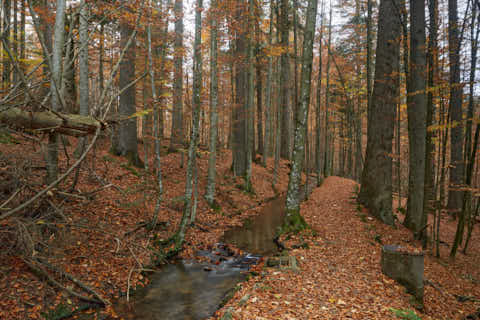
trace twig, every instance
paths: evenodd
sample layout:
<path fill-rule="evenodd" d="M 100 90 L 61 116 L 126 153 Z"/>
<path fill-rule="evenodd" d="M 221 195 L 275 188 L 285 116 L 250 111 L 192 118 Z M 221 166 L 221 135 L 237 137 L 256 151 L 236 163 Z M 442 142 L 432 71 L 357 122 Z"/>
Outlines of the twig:
<path fill-rule="evenodd" d="M 63 211 L 59 208 L 49 199 L 47 199 L 47 201 L 54 210 L 66 221 L 68 221 L 67 217 L 64 215 Z"/>
<path fill-rule="evenodd" d="M 64 192 L 56 190 L 58 191 L 55 192 L 63 196 L 77 198 L 83 200 L 88 200 L 87 197 L 84 196 L 71 193 Z"/>
<path fill-rule="evenodd" d="M 126 297 L 127 302 L 129 302 L 129 298 L 130 294 L 129 296 L 130 288 L 130 281 L 132 273 L 134 269 L 134 266 L 130 271 L 128 276 L 127 283 L 127 299 Z"/>
<path fill-rule="evenodd" d="M 105 305 L 110 305 L 111 303 L 107 300 L 105 299 L 99 294 L 94 290 L 79 280 L 77 279 L 72 275 L 50 264 L 42 259 L 42 263 L 44 264 L 50 269 L 59 273 L 67 278 L 77 285 L 79 287 L 86 291 L 94 296 Z"/>
<path fill-rule="evenodd" d="M 21 188 L 16 190 L 4 203 L 0 205 L 0 209 L 4 208 L 10 201 L 14 199 L 17 194 L 21 192 L 24 188 L 24 187 Z"/>
<path fill-rule="evenodd" d="M 136 227 L 131 230 L 125 232 L 123 236 L 124 237 L 126 237 L 131 234 L 139 230 L 140 229 L 149 225 L 149 222 L 146 222 L 142 223 L 136 226 Z"/>
<path fill-rule="evenodd" d="M 78 299 L 89 302 L 99 304 L 105 304 L 102 301 L 85 296 L 82 295 L 64 286 L 58 282 L 44 270 L 40 267 L 35 266 L 33 262 L 28 260 L 24 258 L 21 259 L 36 273 L 41 275 L 46 278 L 48 282 L 49 282 L 53 285 L 65 291 L 71 295 L 78 298 Z"/>
<path fill-rule="evenodd" d="M 121 242 L 119 238 L 116 237 L 114 238 L 117 244 L 117 246 L 115 252 L 117 254 L 120 248 L 121 244 Z"/>
<path fill-rule="evenodd" d="M 128 246 L 129 250 L 134 258 L 138 264 L 141 270 L 143 269 L 143 265 L 142 264 L 138 259 L 131 248 L 129 247 Z"/>
<path fill-rule="evenodd" d="M 440 287 L 430 280 L 428 279 L 424 279 L 424 283 L 430 285 L 435 289 L 441 293 L 444 297 L 448 295 L 450 295 L 450 294 L 445 293 Z"/>
<path fill-rule="evenodd" d="M 89 197 L 90 197 L 96 193 L 97 193 L 105 189 L 112 187 L 114 187 L 114 185 L 110 183 L 111 184 L 108 184 L 92 191 L 80 194 L 88 198 Z"/>

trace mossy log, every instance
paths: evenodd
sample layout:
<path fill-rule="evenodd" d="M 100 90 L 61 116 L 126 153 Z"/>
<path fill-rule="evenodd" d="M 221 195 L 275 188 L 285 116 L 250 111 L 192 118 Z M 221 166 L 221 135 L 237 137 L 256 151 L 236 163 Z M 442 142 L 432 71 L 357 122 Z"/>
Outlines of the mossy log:
<path fill-rule="evenodd" d="M 62 134 L 71 136 L 80 137 L 94 134 L 98 127 L 102 129 L 106 128 L 106 124 L 98 120 L 91 117 L 64 113 L 55 113 L 48 111 L 34 112 L 26 111 L 15 107 L 14 107 L 3 110 L 0 109 L 0 122 L 12 127 L 26 129 L 51 132 L 53 131 Z"/>

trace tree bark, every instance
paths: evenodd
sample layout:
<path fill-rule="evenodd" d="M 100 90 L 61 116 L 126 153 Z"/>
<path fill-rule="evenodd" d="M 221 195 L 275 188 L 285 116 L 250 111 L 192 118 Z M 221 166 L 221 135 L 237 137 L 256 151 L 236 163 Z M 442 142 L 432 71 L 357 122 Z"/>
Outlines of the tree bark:
<path fill-rule="evenodd" d="M 257 137 L 258 145 L 257 152 L 265 157 L 264 143 L 263 134 L 263 116 L 262 95 L 263 91 L 262 68 L 262 60 L 259 52 L 257 52 L 256 59 L 256 87 L 257 109 Z M 260 22 L 258 22 L 256 27 L 257 39 L 258 43 L 257 44 L 257 49 L 260 45 L 260 40 L 261 42 L 260 33 Z"/>
<path fill-rule="evenodd" d="M 271 124 L 272 106 L 272 73 L 273 59 L 270 53 L 267 58 L 268 59 L 267 76 L 266 82 L 265 105 L 265 138 L 263 158 L 263 166 L 266 167 L 267 165 L 267 159 L 270 154 L 271 143 L 270 145 L 272 128 Z M 273 29 L 273 20 L 274 0 L 270 0 L 270 15 L 269 28 L 268 43 L 269 49 L 272 45 Z"/>
<path fill-rule="evenodd" d="M 9 0 L 4 0 L 3 3 L 3 17 L 2 22 L 3 26 L 2 30 L 6 37 L 5 41 L 6 40 L 9 45 L 10 41 L 10 21 L 11 1 Z M 4 57 L 3 64 L 3 70 L 2 75 L 3 87 L 7 86 L 7 88 L 10 84 L 10 59 Z"/>
<path fill-rule="evenodd" d="M 52 53 L 51 80 L 52 110 L 57 112 L 61 110 L 62 106 L 60 94 L 60 86 L 62 79 L 62 61 L 64 40 L 65 28 L 65 7 L 66 5 L 65 0 L 57 0 L 56 14 L 54 32 L 54 44 Z M 56 180 L 58 175 L 58 136 L 56 132 L 51 132 L 49 136 L 47 148 L 46 161 L 47 170 L 46 183 L 49 184 Z"/>
<path fill-rule="evenodd" d="M 197 0 L 197 4 L 195 18 L 194 62 L 193 73 L 192 112 L 192 126 L 188 154 L 185 194 L 185 205 L 180 227 L 176 241 L 175 248 L 178 249 L 182 246 L 185 234 L 187 221 L 194 222 L 190 220 L 193 217 L 192 212 L 192 201 L 194 173 L 196 162 L 196 154 L 199 135 L 199 119 L 201 103 L 202 69 L 201 38 L 202 27 L 201 20 L 201 13 L 203 5 L 203 0 Z"/>
<path fill-rule="evenodd" d="M 155 142 L 155 157 L 154 166 L 156 170 L 156 175 L 158 188 L 158 192 L 152 222 L 152 229 L 154 229 L 157 223 L 158 219 L 158 215 L 160 211 L 160 205 L 162 200 L 163 194 L 163 186 L 161 166 L 160 149 L 160 136 L 159 123 L 160 119 L 159 114 L 160 112 L 158 104 L 157 97 L 155 81 L 155 72 L 153 60 L 152 45 L 152 38 L 151 23 L 149 23 L 147 27 L 147 34 L 148 56 L 148 68 L 152 95 L 153 105 L 153 134 Z M 146 157 L 146 164 L 148 160 Z"/>
<path fill-rule="evenodd" d="M 209 153 L 207 184 L 205 198 L 211 207 L 214 205 L 215 195 L 216 171 L 216 160 L 217 154 L 216 149 L 217 145 L 218 125 L 218 114 L 217 109 L 218 99 L 217 50 L 217 4 L 216 0 L 212 0 L 210 10 L 211 17 L 210 28 L 210 42 L 211 46 L 210 51 L 210 78 L 211 76 L 210 85 L 210 130 Z"/>
<path fill-rule="evenodd" d="M 448 0 L 448 17 L 449 21 L 448 26 L 449 58 L 450 80 L 450 94 L 449 107 L 451 114 L 451 137 L 450 160 L 451 167 L 449 183 L 448 208 L 453 214 L 458 214 L 462 206 L 462 198 L 463 192 L 456 189 L 461 187 L 463 183 L 463 171 L 464 167 L 463 160 L 463 148 L 462 101 L 462 88 L 460 85 L 460 53 L 459 47 L 460 45 L 457 14 L 457 0 Z"/>
<path fill-rule="evenodd" d="M 290 159 L 291 145 L 291 100 L 290 102 L 291 94 L 290 80 L 289 45 L 289 33 L 290 29 L 289 20 L 289 0 L 281 0 L 281 22 L 279 27 L 281 28 L 281 42 L 283 50 L 281 57 L 280 69 L 281 105 L 281 121 L 282 125 L 281 138 L 281 157 L 285 159 Z"/>
<path fill-rule="evenodd" d="M 392 160 L 391 156 L 395 111 L 399 88 L 398 77 L 391 77 L 399 72 L 399 46 L 398 41 L 400 34 L 400 21 L 398 9 L 400 4 L 400 0 L 381 0 L 379 11 L 378 31 L 375 79 L 372 97 L 371 113 L 369 117 L 370 122 L 367 140 L 367 148 L 365 165 L 362 173 L 361 188 L 358 199 L 360 203 L 364 205 L 369 209 L 371 214 L 387 224 L 394 225 L 394 219 L 392 209 Z"/>
<path fill-rule="evenodd" d="M 137 129 L 137 119 L 134 117 L 121 122 L 118 131 L 118 138 L 117 143 L 112 144 L 112 154 L 126 157 L 133 166 L 143 167 L 143 163 L 139 157 L 138 152 Z M 135 72 L 136 46 L 134 42 L 126 51 L 125 58 L 120 62 L 119 79 L 119 87 L 123 88 L 135 81 Z M 123 117 L 129 117 L 136 112 L 136 106 L 135 101 L 136 89 L 135 85 L 131 85 L 121 93 L 120 98 L 119 114 Z M 127 21 L 122 21 L 120 25 L 120 35 L 121 33 L 120 46 L 124 48 L 132 32 L 132 28 Z"/>
<path fill-rule="evenodd" d="M 172 124 L 171 131 L 170 150 L 174 151 L 177 147 L 183 143 L 184 136 L 183 121 L 183 58 L 184 54 L 183 39 L 184 28 L 183 19 L 183 0 L 175 0 L 174 10 L 175 18 L 175 30 L 174 53 L 174 70 L 173 93 L 173 103 Z"/>
<path fill-rule="evenodd" d="M 426 149 L 426 134 L 427 112 L 426 87 L 426 58 L 425 11 L 425 1 L 421 0 L 410 0 L 410 65 L 409 80 L 407 90 L 408 129 L 409 143 L 409 185 L 406 216 L 404 222 L 405 226 L 414 232 L 416 238 L 421 239 L 425 237 L 425 226 L 427 222 L 427 217 L 424 211 L 425 171 Z"/>
<path fill-rule="evenodd" d="M 315 161 L 317 180 L 317 186 L 319 187 L 321 184 L 322 169 L 321 164 L 321 155 L 320 151 L 321 147 L 321 106 L 322 92 L 321 88 L 322 84 L 322 46 L 323 37 L 324 9 L 324 4 L 323 0 L 322 1 L 322 6 L 320 22 L 319 47 L 318 77 L 317 84 L 316 110 L 316 118 L 315 153 Z"/>
<path fill-rule="evenodd" d="M 80 2 L 81 9 L 80 14 L 80 23 L 79 34 L 80 38 L 79 67 L 79 114 L 85 116 L 89 116 L 89 97 L 90 93 L 89 86 L 89 58 L 88 47 L 89 37 L 88 30 L 89 4 L 84 0 Z M 86 141 L 85 139 L 81 139 L 79 143 L 77 155 L 80 156 L 83 152 L 85 147 Z"/>
<path fill-rule="evenodd" d="M 78 137 L 94 134 L 97 128 L 104 128 L 105 124 L 91 117 L 71 114 L 59 113 L 54 113 L 49 111 L 41 112 L 35 112 L 25 111 L 19 108 L 14 107 L 0 111 L 0 122 L 11 127 L 25 129 L 52 132 Z"/>
<path fill-rule="evenodd" d="M 245 3 L 243 0 L 238 0 L 235 14 L 237 22 L 243 25 L 241 25 L 235 39 L 235 53 L 237 61 L 235 68 L 235 100 L 233 114 L 233 172 L 235 176 L 239 176 L 246 177 L 247 171 L 247 131 L 248 115 L 246 111 L 247 103 L 247 75 L 246 68 L 248 67 L 246 59 L 247 57 L 247 49 L 244 31 L 239 30 L 245 30 L 246 26 L 244 21 Z"/>
<path fill-rule="evenodd" d="M 297 111 L 294 140 L 294 145 L 292 161 L 292 167 L 290 172 L 289 181 L 286 198 L 286 213 L 283 226 L 283 231 L 298 231 L 305 228 L 306 223 L 300 213 L 300 186 L 305 154 L 305 140 L 306 130 L 310 100 L 311 84 L 311 76 L 313 60 L 313 46 L 315 30 L 317 9 L 318 0 L 309 0 L 308 5 L 305 31 L 304 36 L 302 60 L 300 97 L 299 105 L 296 109 Z"/>
<path fill-rule="evenodd" d="M 326 177 L 330 176 L 332 171 L 331 165 L 331 155 L 330 157 L 331 142 L 329 117 L 330 113 L 329 109 L 330 101 L 330 62 L 331 40 L 332 18 L 332 8 L 330 8 L 329 18 L 328 37 L 328 51 L 329 53 L 327 57 L 326 76 L 325 104 L 325 132 L 324 137 L 325 141 L 324 150 L 324 176 Z"/>
<path fill-rule="evenodd" d="M 426 161 L 424 200 L 424 210 L 427 214 L 433 211 L 433 202 L 436 198 L 434 190 L 435 170 L 435 155 L 434 157 L 435 147 L 433 139 L 436 134 L 432 130 L 428 130 L 429 126 L 433 125 L 434 113 L 434 94 L 431 90 L 435 88 L 436 84 L 438 61 L 438 7 L 437 0 L 429 0 L 429 21 L 430 19 L 427 57 L 428 69 L 428 83 L 427 87 L 429 88 L 427 98 L 427 125 L 426 148 Z"/>

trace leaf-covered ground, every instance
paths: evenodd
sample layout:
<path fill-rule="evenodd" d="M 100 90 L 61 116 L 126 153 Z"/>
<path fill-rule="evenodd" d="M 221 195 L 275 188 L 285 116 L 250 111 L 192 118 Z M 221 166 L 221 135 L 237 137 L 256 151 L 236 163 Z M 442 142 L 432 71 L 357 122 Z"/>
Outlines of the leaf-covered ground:
<path fill-rule="evenodd" d="M 399 224 L 395 230 L 366 215 L 366 210 L 359 211 L 353 199 L 357 185 L 353 181 L 336 177 L 331 177 L 326 179 L 321 187 L 316 189 L 302 206 L 302 214 L 317 233 L 317 236 L 296 237 L 286 242 L 290 246 L 304 242 L 308 244 L 308 249 L 299 248 L 291 250 L 289 254 L 296 257 L 300 268 L 300 272 L 284 269 L 280 270 L 268 268 L 263 270 L 260 276 L 253 278 L 243 284 L 232 300 L 217 314 L 218 318 L 227 311 L 231 311 L 234 319 L 394 319 L 392 308 L 399 310 L 413 310 L 410 297 L 403 288 L 382 274 L 380 267 L 381 242 L 387 244 L 399 244 L 405 246 L 416 246 L 410 233 Z M 425 257 L 425 277 L 431 285 L 425 285 L 425 313 L 416 313 L 423 319 L 460 319 L 477 309 L 480 305 L 478 300 L 461 303 L 456 300 L 455 295 L 480 298 L 480 254 L 478 230 L 476 231 L 468 257 L 460 253 L 455 262 L 433 258 L 428 251 Z M 455 224 L 444 219 L 442 240 L 451 243 Z M 449 248 L 443 246 L 442 256 L 447 257 Z"/>
<path fill-rule="evenodd" d="M 39 279 L 21 258 L 39 257 L 74 276 L 116 306 L 101 311 L 104 317 L 115 318 L 131 307 L 125 297 L 128 289 L 148 284 L 148 279 L 139 272 L 151 262 L 153 244 L 158 239 L 167 239 L 176 230 L 182 214 L 182 197 L 185 185 L 185 168 L 181 168 L 181 153 L 166 154 L 167 140 L 163 149 L 162 172 L 164 179 L 164 192 L 157 230 L 151 231 L 136 226 L 152 218 L 157 188 L 153 172 L 129 166 L 125 159 L 108 154 L 109 142 L 105 139 L 83 164 L 76 189 L 68 191 L 74 176 L 26 211 L 0 223 L 1 238 L 0 293 L 0 319 L 43 319 L 42 313 L 54 315 L 82 306 L 83 302 Z M 219 319 L 226 310 L 232 310 L 234 319 L 394 319 L 390 308 L 411 309 L 409 297 L 402 288 L 380 274 L 380 245 L 377 241 L 414 245 L 408 232 L 401 227 L 392 229 L 358 211 L 353 199 L 356 183 L 332 176 L 302 205 L 302 213 L 318 235 L 314 237 L 295 238 L 285 242 L 287 246 L 307 242 L 309 249 L 294 249 L 289 253 L 298 259 L 300 272 L 257 268 L 261 275 L 244 283 L 231 301 L 216 314 Z M 278 184 L 272 189 L 273 159 L 266 168 L 254 163 L 252 176 L 255 195 L 241 191 L 242 179 L 233 177 L 230 171 L 231 153 L 220 153 L 217 168 L 219 210 L 209 208 L 202 196 L 205 189 L 208 153 L 199 151 L 199 200 L 196 226 L 188 230 L 183 257 L 189 257 L 196 249 L 207 248 L 217 242 L 228 228 L 240 224 L 248 216 L 260 213 L 265 201 L 286 189 L 289 169 L 286 162 L 281 162 Z M 478 301 L 458 302 L 453 295 L 480 297 L 480 261 L 479 236 L 476 229 L 469 255 L 459 254 L 455 263 L 426 256 L 426 277 L 434 286 L 426 285 L 426 314 L 420 315 L 424 319 L 457 319 L 478 308 Z M 44 164 L 40 148 L 34 144 L 0 145 L 0 175 L 23 170 L 28 174 L 18 175 L 26 186 L 8 206 L 12 207 L 43 187 Z M 91 297 L 59 273 L 49 271 L 50 275 L 63 286 Z M 73 160 L 72 152 L 75 146 L 74 139 L 61 156 L 60 167 L 63 172 Z M 445 219 L 442 228 L 442 240 L 450 244 L 456 224 Z M 24 246 L 30 235 L 37 242 L 33 248 Z M 60 209 L 63 219 L 52 219 L 51 212 Z M 442 245 L 442 256 L 447 258 L 449 248 Z M 80 317 L 92 314 L 97 311 L 91 309 L 83 312 Z M 239 307 L 240 299 L 248 300 Z"/>
<path fill-rule="evenodd" d="M 168 140 L 162 150 L 162 169 L 164 193 L 160 211 L 158 229 L 151 231 L 136 227 L 152 218 L 158 188 L 150 162 L 150 172 L 130 166 L 124 158 L 113 156 L 108 153 L 109 142 L 106 138 L 82 165 L 77 186 L 74 191 L 68 191 L 73 179 L 73 175 L 57 189 L 22 213 L 0 222 L 2 240 L 0 272 L 0 319 L 43 319 L 42 314 L 56 315 L 85 304 L 64 291 L 49 285 L 34 275 L 22 259 L 32 256 L 46 259 L 51 264 L 74 276 L 117 306 L 101 311 L 105 316 L 114 317 L 130 304 L 125 303 L 127 289 L 148 284 L 148 278 L 141 275 L 141 270 L 149 265 L 153 252 L 151 248 L 156 240 L 168 238 L 176 231 L 182 215 L 183 202 L 181 198 L 185 191 L 185 167 L 181 167 L 181 153 L 166 153 Z M 286 190 L 289 170 L 285 161 L 280 163 L 278 184 L 272 189 L 273 171 L 273 159 L 266 168 L 254 163 L 252 179 L 255 194 L 245 193 L 242 189 L 243 180 L 232 176 L 231 170 L 231 152 L 220 152 L 217 164 L 217 200 L 220 208 L 212 210 L 203 199 L 206 181 L 209 154 L 201 149 L 198 153 L 199 197 L 196 226 L 187 231 L 185 249 L 180 253 L 180 257 L 190 257 L 195 250 L 208 247 L 218 242 L 224 231 L 233 226 L 240 225 L 246 217 L 258 213 L 264 201 Z M 0 145 L 0 173 L 16 172 L 25 167 L 26 172 L 21 179 L 31 192 L 23 197 L 24 190 L 8 205 L 13 207 L 43 188 L 44 166 L 41 150 L 36 144 L 18 144 Z M 72 162 L 76 140 L 72 139 L 72 145 L 66 147 L 67 153 L 60 153 L 60 168 L 63 173 Z M 49 271 L 50 275 L 63 286 L 84 294 L 77 286 L 60 274 Z M 39 241 L 33 250 L 23 247 L 24 237 L 30 234 Z M 49 203 L 62 210 L 63 219 L 51 219 L 53 209 Z M 18 224 L 25 226 L 28 232 L 18 232 Z M 143 159 L 143 145 L 139 145 L 140 151 Z M 18 239 L 22 240 L 20 247 Z"/>

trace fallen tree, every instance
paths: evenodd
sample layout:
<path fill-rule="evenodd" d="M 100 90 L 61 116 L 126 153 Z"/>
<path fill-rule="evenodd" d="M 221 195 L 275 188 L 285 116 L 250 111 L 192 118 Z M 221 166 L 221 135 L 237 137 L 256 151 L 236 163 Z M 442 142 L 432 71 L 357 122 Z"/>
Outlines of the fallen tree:
<path fill-rule="evenodd" d="M 53 131 L 66 135 L 79 137 L 96 134 L 95 133 L 98 128 L 102 130 L 106 128 L 106 123 L 103 122 L 92 117 L 70 114 L 47 111 L 35 112 L 23 110 L 17 107 L 11 107 L 0 111 L 0 122 L 12 127 L 31 130 L 52 132 Z"/>

